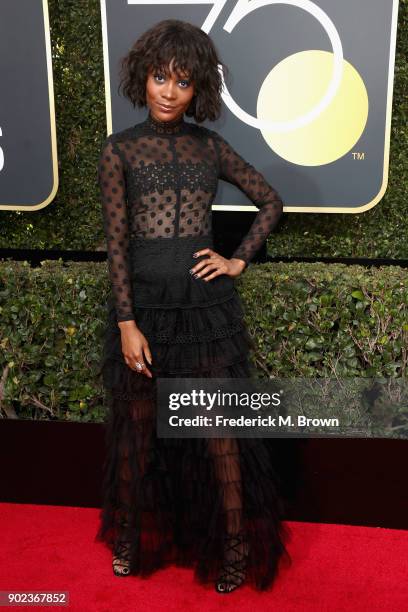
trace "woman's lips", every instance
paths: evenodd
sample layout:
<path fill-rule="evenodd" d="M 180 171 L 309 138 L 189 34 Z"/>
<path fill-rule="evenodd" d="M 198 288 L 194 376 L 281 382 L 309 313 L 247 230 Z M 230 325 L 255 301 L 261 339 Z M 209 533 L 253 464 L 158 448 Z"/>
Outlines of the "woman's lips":
<path fill-rule="evenodd" d="M 170 112 L 174 110 L 174 107 L 168 107 L 161 105 L 163 104 L 158 103 L 159 108 L 164 111 L 166 112 Z"/>

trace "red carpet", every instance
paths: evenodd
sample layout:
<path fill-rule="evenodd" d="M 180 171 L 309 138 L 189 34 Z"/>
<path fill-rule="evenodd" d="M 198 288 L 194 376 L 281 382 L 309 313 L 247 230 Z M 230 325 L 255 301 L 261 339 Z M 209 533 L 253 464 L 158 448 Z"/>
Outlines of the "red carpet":
<path fill-rule="evenodd" d="M 171 567 L 160 571 L 147 580 L 134 577 L 117 578 L 112 574 L 110 553 L 103 544 L 94 542 L 98 513 L 98 509 L 12 504 L 0 504 L 1 546 L 0 590 L 38 590 L 69 591 L 71 604 L 64 609 L 86 612 L 103 612 L 201 610 L 208 612 L 215 610 L 256 610 L 280 612 L 308 611 L 319 612 L 404 612 L 408 610 L 408 531 L 324 524 L 291 522 L 292 539 L 287 546 L 293 560 L 291 569 L 283 569 L 272 590 L 261 594 L 248 587 L 242 587 L 233 594 L 220 595 L 195 583 L 192 578 L 192 570 Z M 19 610 L 45 609 L 45 607 L 18 607 Z"/>

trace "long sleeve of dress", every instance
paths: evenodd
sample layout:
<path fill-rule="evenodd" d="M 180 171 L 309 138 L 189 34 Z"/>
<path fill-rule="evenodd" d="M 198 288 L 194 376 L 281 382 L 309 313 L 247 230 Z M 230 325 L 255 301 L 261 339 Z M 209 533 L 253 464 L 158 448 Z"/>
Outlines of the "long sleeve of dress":
<path fill-rule="evenodd" d="M 247 265 L 266 240 L 268 236 L 277 224 L 283 211 L 283 203 L 279 194 L 265 179 L 263 175 L 237 153 L 226 140 L 217 133 L 213 132 L 215 143 L 218 150 L 219 167 L 220 169 L 219 178 L 225 180 L 241 189 L 259 210 L 249 230 L 231 257 L 238 258 L 244 261 Z"/>
<path fill-rule="evenodd" d="M 98 166 L 98 183 L 100 188 L 104 231 L 107 243 L 108 263 L 109 274 L 114 297 L 118 321 L 135 320 L 132 308 L 132 295 L 128 261 L 129 235 L 124 172 L 122 160 L 116 151 L 115 146 L 109 136 L 103 144 Z"/>

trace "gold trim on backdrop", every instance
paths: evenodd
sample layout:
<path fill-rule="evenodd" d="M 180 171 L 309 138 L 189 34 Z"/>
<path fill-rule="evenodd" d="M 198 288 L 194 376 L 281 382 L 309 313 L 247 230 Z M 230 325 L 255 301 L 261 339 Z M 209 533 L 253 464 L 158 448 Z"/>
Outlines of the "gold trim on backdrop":
<path fill-rule="evenodd" d="M 390 48 L 387 93 L 385 130 L 384 158 L 383 167 L 383 181 L 380 189 L 376 196 L 368 203 L 359 207 L 315 206 L 283 206 L 284 212 L 291 212 L 338 213 L 349 213 L 354 214 L 364 212 L 372 208 L 381 200 L 385 193 L 388 185 L 390 148 L 394 73 L 399 0 L 393 0 L 392 15 L 390 37 Z M 108 50 L 107 22 L 106 15 L 106 0 L 100 0 L 101 8 L 105 85 L 105 93 L 106 111 L 108 135 L 112 134 L 112 114 L 110 88 L 109 57 Z M 235 211 L 258 211 L 256 205 L 218 204 L 212 204 L 212 210 Z"/>
<path fill-rule="evenodd" d="M 59 184 L 58 163 L 56 128 L 55 106 L 53 80 L 52 63 L 51 44 L 48 5 L 48 0 L 41 0 L 43 9 L 44 30 L 45 40 L 47 66 L 48 88 L 49 99 L 50 121 L 51 148 L 52 154 L 53 182 L 53 187 L 48 197 L 42 203 L 35 205 L 17 206 L 0 204 L 0 210 L 18 210 L 30 212 L 44 208 L 54 199 L 57 192 Z"/>
<path fill-rule="evenodd" d="M 112 133 L 112 110 L 110 101 L 111 101 L 110 75 L 109 62 L 109 52 L 107 30 L 107 26 L 106 5 L 105 0 L 101 0 L 101 16 L 102 34 L 103 52 L 104 74 L 105 96 L 106 119 L 107 125 L 107 137 Z"/>

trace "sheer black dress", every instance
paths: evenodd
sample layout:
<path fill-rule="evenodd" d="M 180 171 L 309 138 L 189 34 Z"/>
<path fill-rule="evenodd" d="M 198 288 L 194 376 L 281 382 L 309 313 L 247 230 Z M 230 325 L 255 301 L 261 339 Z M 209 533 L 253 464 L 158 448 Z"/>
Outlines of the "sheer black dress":
<path fill-rule="evenodd" d="M 244 534 L 249 547 L 245 582 L 260 590 L 272 585 L 281 557 L 291 560 L 283 542 L 291 531 L 283 523 L 283 503 L 279 493 L 279 483 L 263 439 L 167 439 L 156 436 L 156 377 L 249 377 L 252 373 L 247 354 L 254 346 L 243 320 L 243 308 L 232 278 L 224 274 L 208 282 L 190 275 L 189 269 L 208 255 L 193 258 L 193 253 L 207 247 L 213 248 L 211 208 L 220 178 L 239 187 L 259 209 L 252 226 L 232 256 L 249 262 L 277 223 L 282 211 L 282 202 L 277 191 L 215 131 L 180 118 L 170 122 L 160 122 L 149 113 L 144 121 L 107 137 L 102 147 L 98 171 L 112 291 L 107 302 L 107 323 L 100 371 L 109 402 L 106 430 L 107 453 L 104 468 L 103 503 L 96 539 L 104 542 L 113 550 L 124 520 L 128 525 L 127 535 L 130 541 L 130 574 L 145 576 L 171 563 L 194 568 L 194 577 L 202 584 L 217 581 L 225 554 L 225 535 Z M 153 363 L 145 362 L 153 375 L 152 380 L 127 366 L 122 355 L 119 321 L 134 320 L 149 342 Z"/>

